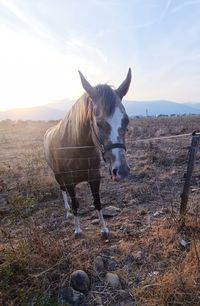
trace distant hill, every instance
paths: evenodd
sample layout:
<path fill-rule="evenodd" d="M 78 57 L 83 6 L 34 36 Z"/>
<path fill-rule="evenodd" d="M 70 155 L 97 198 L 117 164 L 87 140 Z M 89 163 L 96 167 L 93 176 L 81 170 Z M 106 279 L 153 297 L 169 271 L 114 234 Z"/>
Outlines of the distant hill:
<path fill-rule="evenodd" d="M 41 107 L 37 107 L 18 109 L 13 109 L 6 111 L 1 111 L 0 114 L 0 120 L 4 120 L 8 119 L 16 121 L 17 120 L 47 120 L 45 121 L 52 120 L 57 120 L 63 117 L 64 114 L 63 111 L 62 111 L 58 109 L 54 109 L 47 106 L 39 106 Z"/>
<path fill-rule="evenodd" d="M 157 100 L 155 101 L 124 101 L 124 105 L 129 116 L 146 116 L 147 114 L 150 116 L 157 116 L 161 114 L 166 115 L 177 114 L 175 115 L 192 114 L 200 114 L 200 106 L 195 108 L 193 105 L 180 103 L 164 100 Z"/>
<path fill-rule="evenodd" d="M 130 101 L 124 100 L 123 103 L 129 116 L 147 116 L 145 115 L 153 116 L 157 116 L 161 114 L 166 115 L 177 114 L 175 115 L 192 114 L 200 114 L 200 103 L 187 104 L 183 104 L 165 100 L 147 101 Z M 14 109 L 0 112 L 0 120 L 10 119 L 13 120 L 46 120 L 44 121 L 53 120 L 57 120 L 63 118 L 66 113 L 67 113 L 74 103 L 74 101 L 65 99 L 61 100 L 55 101 L 43 106 L 29 108 L 19 109 Z"/>
<path fill-rule="evenodd" d="M 200 102 L 198 103 L 191 103 L 187 104 L 187 105 L 196 109 L 200 109 Z"/>
<path fill-rule="evenodd" d="M 66 99 L 62 99 L 60 100 L 54 101 L 46 105 L 51 108 L 58 109 L 66 113 L 72 106 L 75 102 L 76 101 Z"/>

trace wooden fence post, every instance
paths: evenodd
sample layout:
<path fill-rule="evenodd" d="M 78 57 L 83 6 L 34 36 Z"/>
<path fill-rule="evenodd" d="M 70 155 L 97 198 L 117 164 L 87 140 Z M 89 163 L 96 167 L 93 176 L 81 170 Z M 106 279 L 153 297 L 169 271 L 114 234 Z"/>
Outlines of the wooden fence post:
<path fill-rule="evenodd" d="M 198 148 L 198 147 L 200 140 L 200 134 L 195 132 L 193 132 L 192 135 L 191 148 L 190 146 L 189 154 L 187 170 L 185 181 L 182 194 L 181 195 L 180 215 L 180 216 L 182 224 L 183 226 L 185 222 L 185 216 L 187 208 L 187 205 L 189 194 L 190 185 L 192 174 L 194 167 L 196 155 Z"/>

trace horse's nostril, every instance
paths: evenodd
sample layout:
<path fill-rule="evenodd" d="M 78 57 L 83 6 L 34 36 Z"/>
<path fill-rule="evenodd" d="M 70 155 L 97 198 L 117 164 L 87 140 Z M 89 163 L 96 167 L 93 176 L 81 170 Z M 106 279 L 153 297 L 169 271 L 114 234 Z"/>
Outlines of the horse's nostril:
<path fill-rule="evenodd" d="M 113 169 L 113 175 L 116 176 L 117 176 L 117 169 Z"/>

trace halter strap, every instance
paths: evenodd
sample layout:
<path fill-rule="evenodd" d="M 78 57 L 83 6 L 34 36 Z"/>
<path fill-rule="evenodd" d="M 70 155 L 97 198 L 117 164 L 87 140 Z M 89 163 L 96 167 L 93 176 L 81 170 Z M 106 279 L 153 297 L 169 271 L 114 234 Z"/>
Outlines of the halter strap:
<path fill-rule="evenodd" d="M 104 155 L 106 152 L 112 149 L 117 148 L 121 148 L 125 150 L 126 152 L 126 146 L 122 143 L 116 143 L 104 145 L 100 140 L 94 128 L 93 122 L 92 119 L 90 123 L 92 131 L 95 137 L 97 145 L 99 148 L 102 154 L 103 159 L 105 160 Z"/>
<path fill-rule="evenodd" d="M 120 143 L 115 143 L 113 144 L 109 144 L 105 146 L 104 145 L 105 151 L 105 152 L 110 150 L 111 149 L 117 148 L 121 148 L 125 150 L 126 152 L 126 146 L 124 144 Z"/>
<path fill-rule="evenodd" d="M 93 133 L 94 134 L 96 143 L 100 150 L 102 154 L 102 156 L 105 152 L 104 146 L 101 142 L 97 134 L 96 133 L 95 129 L 94 128 L 93 122 L 91 119 L 90 124 L 91 128 Z"/>

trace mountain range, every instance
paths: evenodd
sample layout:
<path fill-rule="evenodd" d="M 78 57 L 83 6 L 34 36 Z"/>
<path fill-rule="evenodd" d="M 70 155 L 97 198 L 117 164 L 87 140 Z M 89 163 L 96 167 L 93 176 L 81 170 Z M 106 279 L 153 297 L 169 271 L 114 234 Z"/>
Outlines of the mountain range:
<path fill-rule="evenodd" d="M 193 103 L 187 104 L 174 102 L 165 100 L 145 101 L 130 101 L 124 100 L 123 103 L 129 116 L 131 117 L 138 116 L 147 116 L 170 115 L 180 115 L 187 114 L 185 115 L 194 114 L 200 114 L 200 103 Z M 67 113 L 74 103 L 74 101 L 65 99 L 52 102 L 46 105 L 29 108 L 17 109 L 13 109 L 5 111 L 0 111 L 0 120 L 4 120 L 8 119 L 16 121 L 17 120 L 46 120 L 44 121 L 53 120 L 57 120 L 63 118 L 66 113 Z"/>

